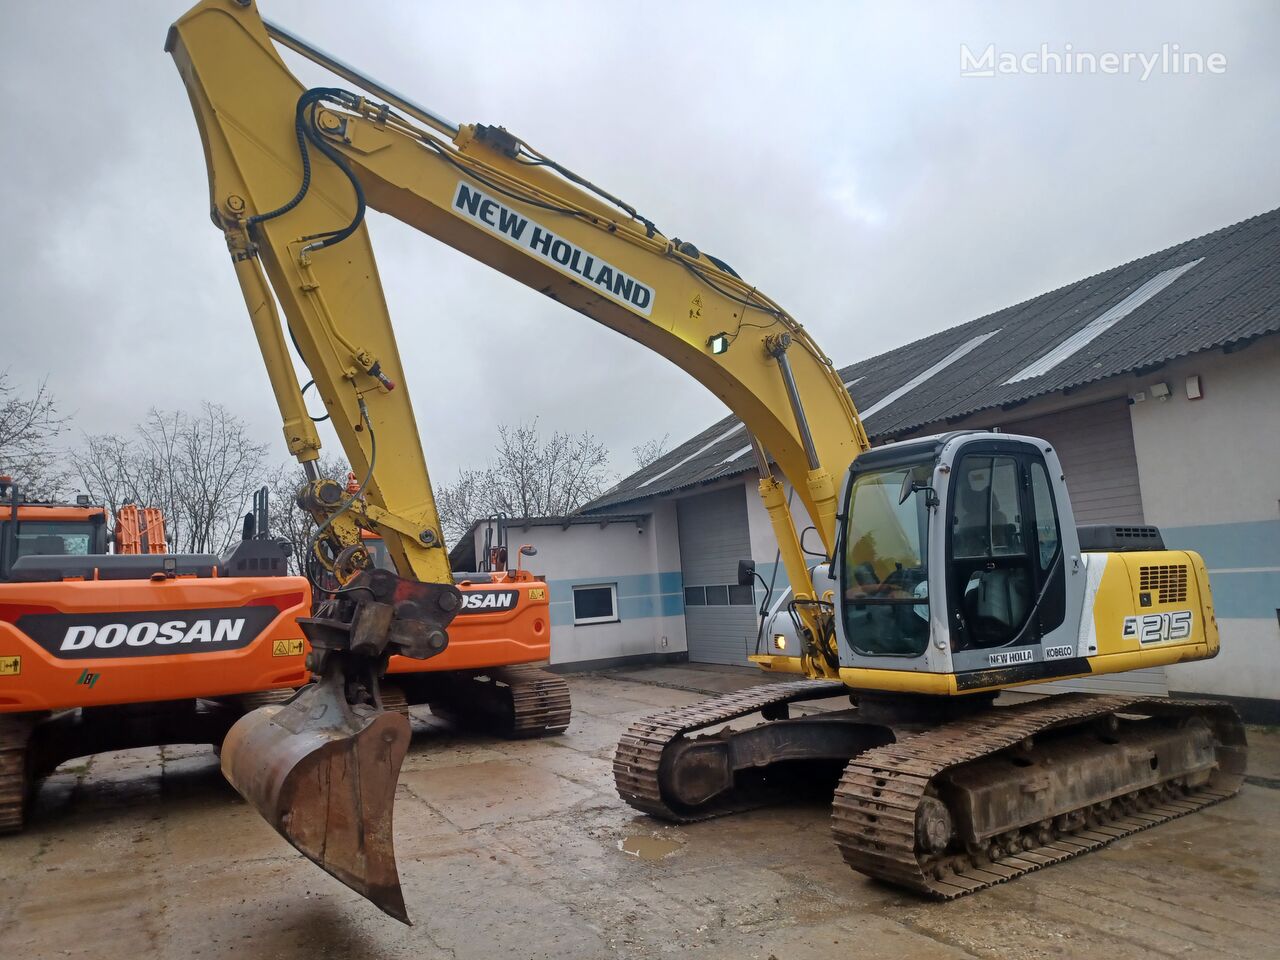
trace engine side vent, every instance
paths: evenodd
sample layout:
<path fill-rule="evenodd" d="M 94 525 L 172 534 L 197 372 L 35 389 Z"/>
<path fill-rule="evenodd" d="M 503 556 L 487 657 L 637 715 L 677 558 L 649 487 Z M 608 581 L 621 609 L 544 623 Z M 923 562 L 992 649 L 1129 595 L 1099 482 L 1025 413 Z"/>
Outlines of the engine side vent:
<path fill-rule="evenodd" d="M 1139 568 L 1140 578 L 1140 590 L 1145 591 L 1153 590 L 1159 592 L 1159 603 L 1184 602 L 1187 598 L 1188 570 L 1186 564 L 1175 564 L 1173 565 L 1144 565 Z"/>
<path fill-rule="evenodd" d="M 1077 530 L 1081 550 L 1085 552 L 1114 552 L 1157 551 L 1165 549 L 1163 540 L 1158 527 L 1146 525 L 1121 525 L 1099 524 L 1079 526 Z"/>

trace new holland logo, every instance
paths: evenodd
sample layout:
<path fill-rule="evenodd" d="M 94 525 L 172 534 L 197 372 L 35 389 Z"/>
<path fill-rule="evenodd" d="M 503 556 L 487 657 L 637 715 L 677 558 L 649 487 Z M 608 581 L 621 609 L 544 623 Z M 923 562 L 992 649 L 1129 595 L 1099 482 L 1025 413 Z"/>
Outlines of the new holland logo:
<path fill-rule="evenodd" d="M 464 182 L 459 182 L 453 205 L 454 212 L 477 224 L 506 242 L 542 260 L 640 315 L 647 317 L 651 315 L 654 296 L 652 288 L 582 248 L 558 236 L 554 232 L 511 209 L 495 198 Z"/>
<path fill-rule="evenodd" d="M 514 590 L 477 590 L 462 592 L 463 604 L 459 614 L 495 612 L 514 609 L 518 605 L 519 592 Z"/>
<path fill-rule="evenodd" d="M 18 619 L 16 626 L 56 658 L 73 660 L 124 657 L 144 657 L 240 649 L 250 644 L 280 612 L 273 606 L 250 606 L 245 608 L 159 611 L 134 611 L 111 614 L 30 614 Z"/>
<path fill-rule="evenodd" d="M 1007 666 L 1022 663 L 1028 663 L 1033 661 L 1033 652 L 1028 649 L 1022 649 L 990 654 L 988 659 L 990 666 Z"/>

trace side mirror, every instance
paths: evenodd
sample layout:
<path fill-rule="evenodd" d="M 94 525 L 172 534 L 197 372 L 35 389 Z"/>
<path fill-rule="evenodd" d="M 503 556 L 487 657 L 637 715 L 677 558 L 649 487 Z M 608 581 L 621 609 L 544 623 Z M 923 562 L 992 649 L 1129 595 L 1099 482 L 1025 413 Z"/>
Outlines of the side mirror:
<path fill-rule="evenodd" d="M 912 470 L 907 470 L 904 476 L 904 479 L 900 489 L 898 504 L 902 506 L 906 501 L 916 489 Z"/>
<path fill-rule="evenodd" d="M 811 534 L 817 536 L 816 527 L 810 526 L 801 531 L 800 544 L 803 551 L 808 555 L 820 557 L 824 559 L 828 559 L 828 555 L 826 550 L 820 539 L 816 549 L 808 542 Z"/>
<path fill-rule="evenodd" d="M 751 559 L 743 559 L 738 561 L 738 567 L 737 582 L 739 586 L 753 586 L 755 581 L 756 573 L 755 561 Z"/>
<path fill-rule="evenodd" d="M 535 546 L 531 544 L 523 544 L 518 548 L 517 568 L 516 573 L 518 579 L 523 573 L 522 565 L 524 557 L 531 557 L 537 555 L 537 550 Z M 501 569 L 506 569 L 505 562 L 505 554 L 506 548 L 500 548 L 504 556 L 504 561 Z"/>

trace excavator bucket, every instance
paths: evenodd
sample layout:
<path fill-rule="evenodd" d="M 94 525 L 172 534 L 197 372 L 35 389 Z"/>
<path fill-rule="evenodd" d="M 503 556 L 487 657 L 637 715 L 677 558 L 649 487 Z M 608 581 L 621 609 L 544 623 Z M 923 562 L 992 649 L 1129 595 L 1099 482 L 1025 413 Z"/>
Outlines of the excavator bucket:
<path fill-rule="evenodd" d="M 229 782 L 293 846 L 320 867 L 394 918 L 409 924 L 399 880 L 393 845 L 393 803 L 399 772 L 410 741 L 410 726 L 405 716 L 368 706 L 347 704 L 340 675 L 336 675 L 305 688 L 287 704 L 260 708 L 245 715 L 231 728 L 222 748 L 222 771 Z"/>

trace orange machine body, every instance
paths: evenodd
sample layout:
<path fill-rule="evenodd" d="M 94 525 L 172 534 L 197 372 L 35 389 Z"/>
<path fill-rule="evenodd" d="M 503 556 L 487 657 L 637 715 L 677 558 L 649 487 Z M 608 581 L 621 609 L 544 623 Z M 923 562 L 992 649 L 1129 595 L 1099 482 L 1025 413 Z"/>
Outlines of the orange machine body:
<path fill-rule="evenodd" d="M 212 697 L 299 686 L 309 679 L 304 663 L 306 649 L 296 618 L 310 613 L 310 586 L 300 577 L 178 577 L 152 580 L 69 580 L 33 583 L 0 583 L 0 713 L 8 713 Z"/>
<path fill-rule="evenodd" d="M 448 628 L 449 643 L 443 652 L 425 661 L 393 656 L 388 669 L 392 673 L 477 669 L 545 661 L 550 657 L 550 615 L 547 583 L 526 573 L 519 576 L 512 574 L 494 574 L 494 581 L 482 583 L 460 580 L 457 585 L 462 592 L 463 606 Z"/>
<path fill-rule="evenodd" d="M 0 582 L 0 714 L 222 696 L 301 686 L 311 678 L 303 662 L 308 648 L 296 619 L 311 614 L 312 586 L 302 577 L 225 577 L 216 575 L 124 580 L 81 577 L 42 582 Z M 549 593 L 546 582 L 525 571 L 502 571 L 483 575 L 487 581 L 460 580 L 464 606 L 449 627 L 449 645 L 443 653 L 425 661 L 393 657 L 389 673 L 471 671 L 507 665 L 545 661 L 550 657 Z M 106 519 L 102 507 L 22 504 L 18 520 L 83 524 L 86 531 Z M 378 564 L 388 563 L 379 538 L 368 537 L 368 546 Z M 144 514 L 131 530 L 130 544 L 137 544 Z"/>
<path fill-rule="evenodd" d="M 523 570 L 501 570 L 467 579 L 468 574 L 459 574 L 457 584 L 463 595 L 463 606 L 448 628 L 449 644 L 443 652 L 424 661 L 393 656 L 388 669 L 389 673 L 404 673 L 477 670 L 494 667 L 547 661 L 550 657 L 550 622 L 549 591 L 546 581 Z M 392 569 L 382 541 L 374 534 L 365 533 L 364 539 L 376 565 Z"/>
<path fill-rule="evenodd" d="M 303 685 L 310 677 L 304 665 L 306 646 L 296 618 L 310 614 L 311 588 L 305 578 L 282 576 L 221 576 L 214 558 L 167 558 L 199 561 L 200 574 L 162 572 L 166 557 L 157 556 L 153 570 L 120 575 L 118 565 L 124 557 L 165 552 L 163 515 L 156 508 L 121 507 L 111 537 L 103 505 L 24 502 L 7 476 L 0 485 L 0 575 L 0 715 L 76 708 L 218 697 Z M 29 577 L 13 574 L 13 564 L 22 557 L 67 563 L 67 573 Z"/>

